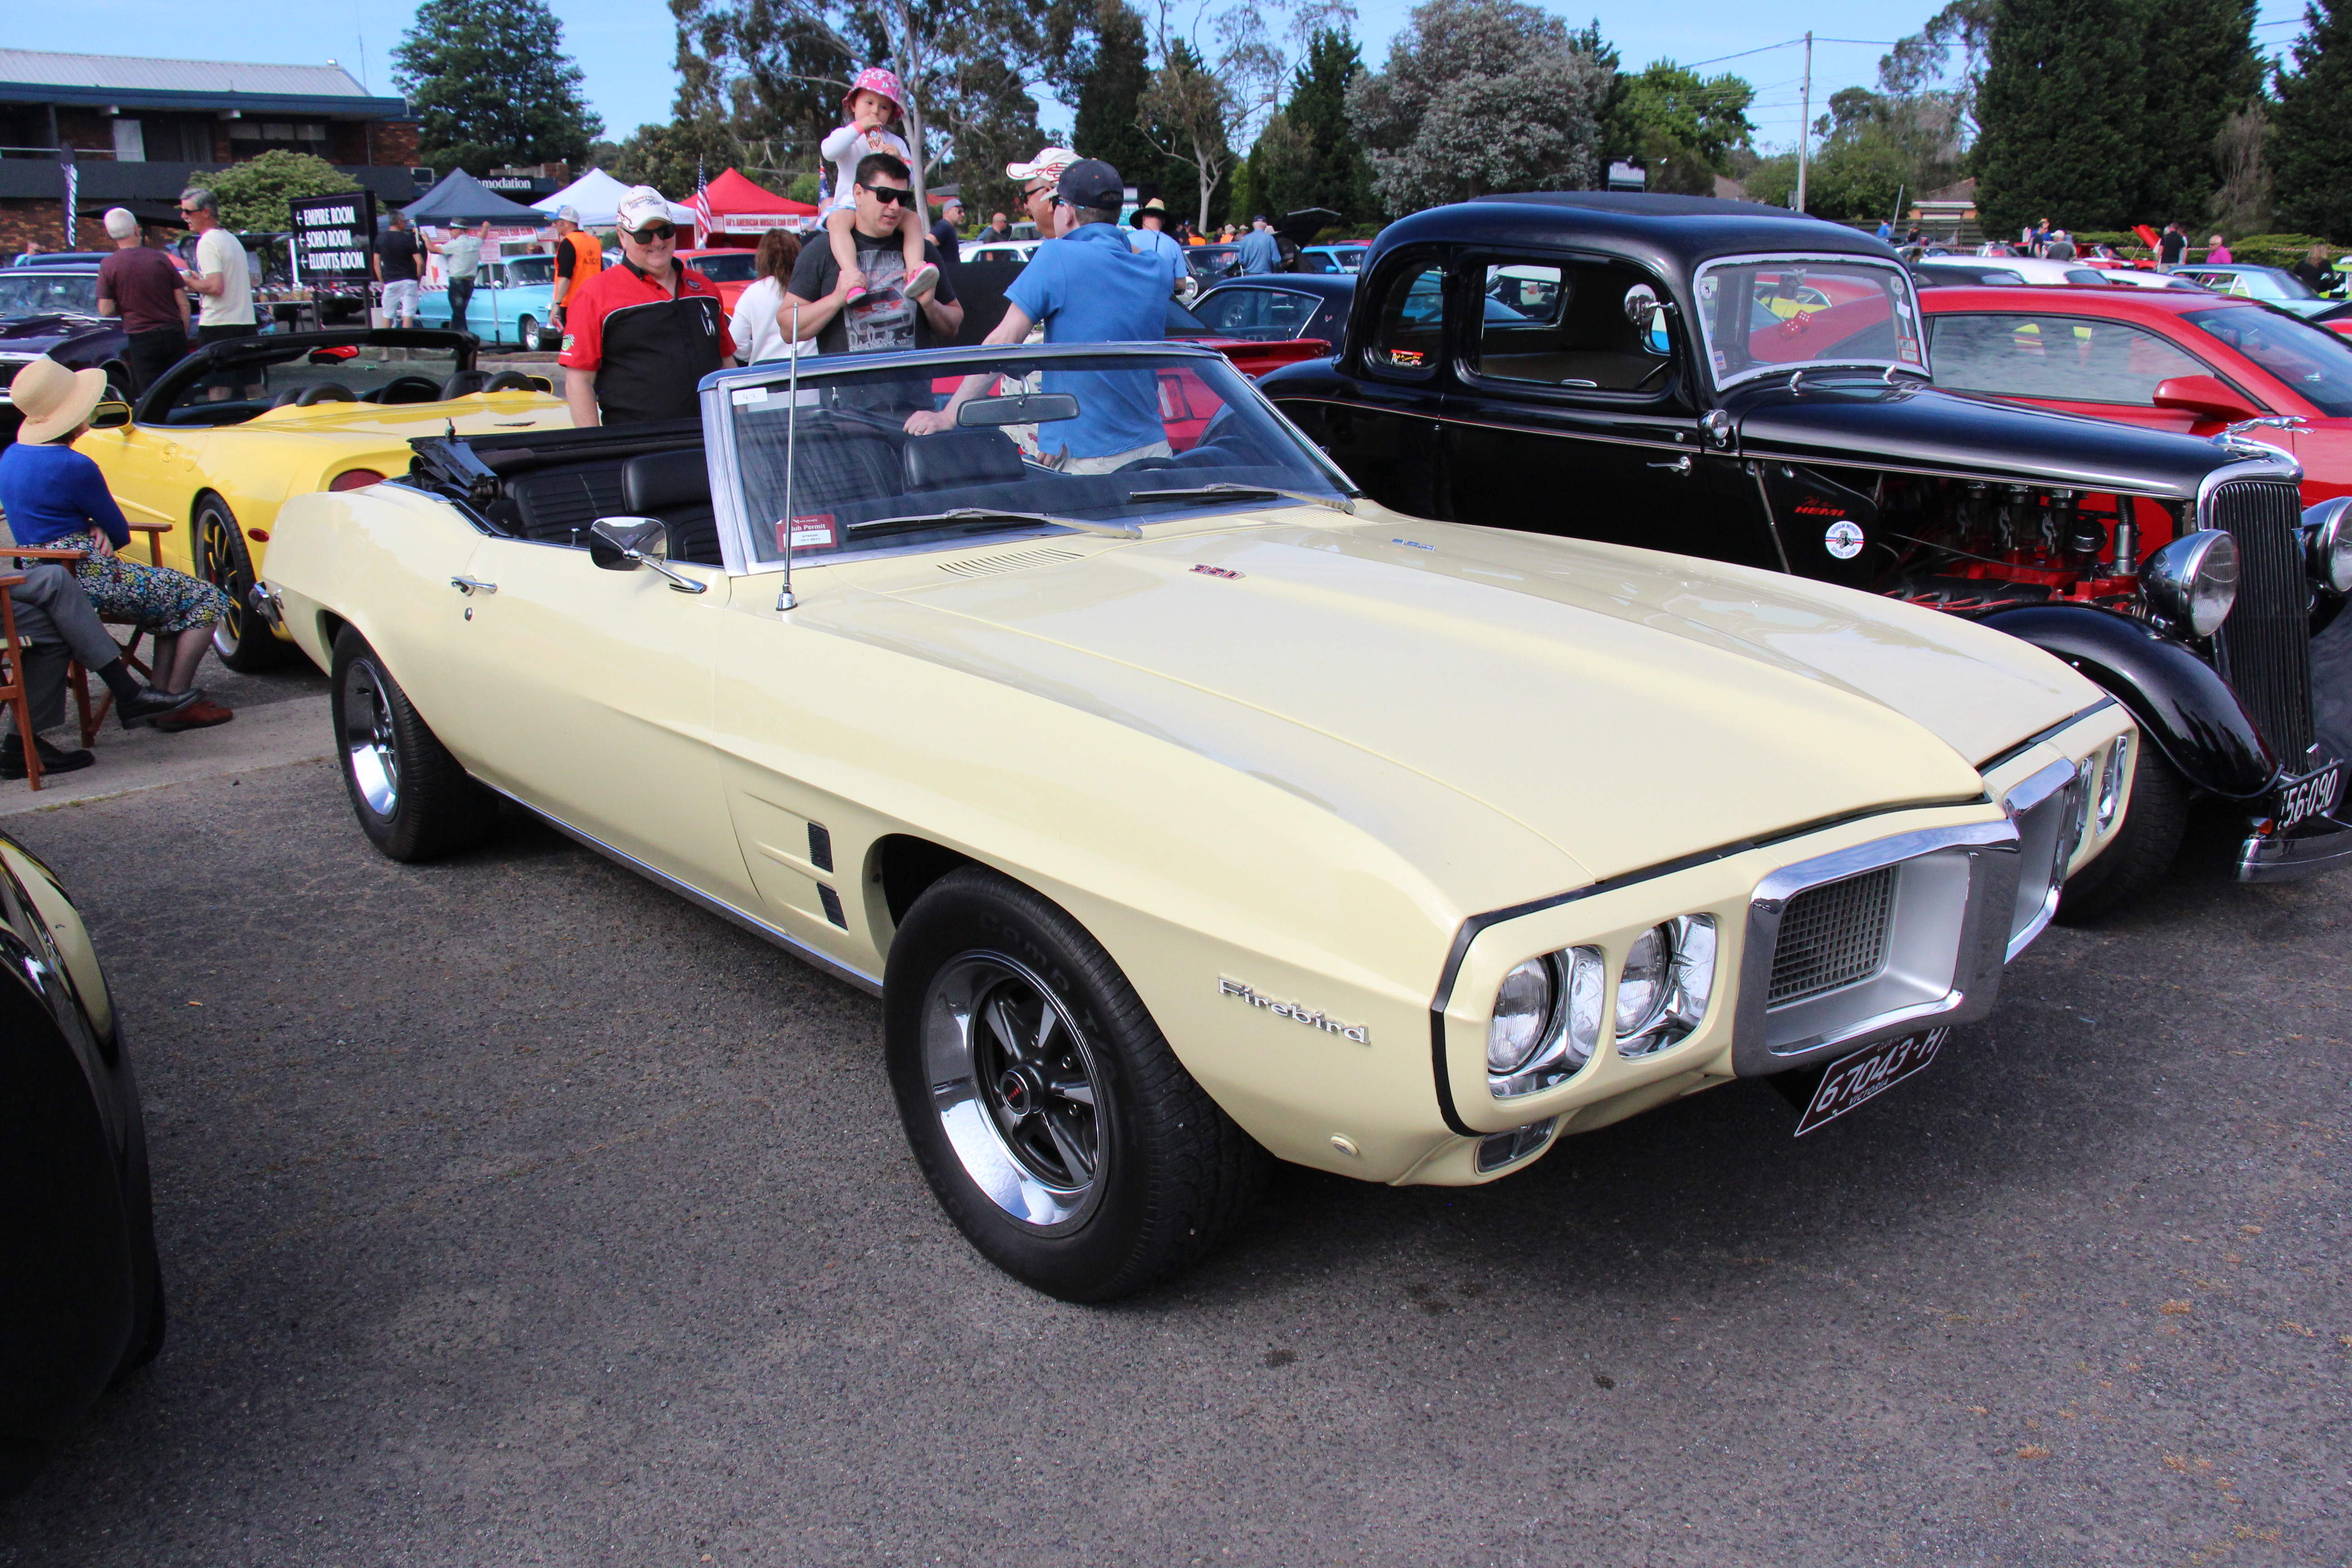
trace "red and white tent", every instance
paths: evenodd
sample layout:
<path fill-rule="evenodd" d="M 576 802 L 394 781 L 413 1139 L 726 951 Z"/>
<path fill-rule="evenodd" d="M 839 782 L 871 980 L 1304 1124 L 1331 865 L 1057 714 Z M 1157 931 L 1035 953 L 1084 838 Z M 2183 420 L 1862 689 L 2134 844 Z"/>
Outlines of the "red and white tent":
<path fill-rule="evenodd" d="M 708 245 L 714 236 L 759 236 L 772 228 L 805 229 L 819 212 L 817 207 L 764 189 L 730 167 L 698 190 L 686 204 L 695 213 L 697 247 Z"/>

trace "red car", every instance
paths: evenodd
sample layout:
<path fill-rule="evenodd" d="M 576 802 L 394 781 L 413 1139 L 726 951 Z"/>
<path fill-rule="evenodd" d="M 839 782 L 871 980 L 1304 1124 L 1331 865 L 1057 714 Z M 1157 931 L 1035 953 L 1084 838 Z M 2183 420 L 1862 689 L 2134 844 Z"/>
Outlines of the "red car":
<path fill-rule="evenodd" d="M 1936 384 L 2075 414 L 2209 437 L 2228 429 L 2289 451 L 2304 463 L 2305 505 L 2352 492 L 2352 341 L 2326 328 L 2250 300 L 2184 291 L 2082 288 L 1954 287 L 1919 292 L 1930 331 L 1930 362 Z"/>
<path fill-rule="evenodd" d="M 730 317 L 741 294 L 757 277 L 755 268 L 756 251 L 739 247 L 709 247 L 677 251 L 677 259 L 702 273 L 717 286 L 723 308 Z"/>

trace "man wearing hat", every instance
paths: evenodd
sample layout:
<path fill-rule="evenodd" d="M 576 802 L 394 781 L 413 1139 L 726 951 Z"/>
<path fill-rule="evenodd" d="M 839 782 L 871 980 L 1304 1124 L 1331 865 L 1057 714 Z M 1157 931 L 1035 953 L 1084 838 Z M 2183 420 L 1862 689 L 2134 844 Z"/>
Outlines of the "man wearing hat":
<path fill-rule="evenodd" d="M 1126 187 L 1116 169 L 1099 160 L 1080 160 L 1066 167 L 1055 184 L 1055 203 L 1074 223 L 1061 243 L 1042 246 L 1006 291 L 1006 315 L 985 341 L 991 344 L 1021 343 L 1034 323 L 1043 323 L 1047 342 L 1162 342 L 1171 283 L 1160 258 L 1138 254 L 1118 226 Z M 1108 472 L 1146 457 L 1172 455 L 1160 414 L 1157 376 L 1149 368 L 1133 371 L 1048 371 L 1043 390 L 1073 394 L 1081 405 L 1079 416 L 1040 430 L 1041 438 L 1062 443 L 1054 458 L 1066 471 L 1079 474 Z M 923 436 L 955 426 L 960 408 L 993 378 L 981 373 L 966 377 L 944 410 L 916 412 L 906 422 L 908 431 Z"/>
<path fill-rule="evenodd" d="M 1042 150 L 1027 163 L 1008 163 L 1007 175 L 1021 185 L 1023 205 L 1041 240 L 1059 237 L 1064 229 L 1057 212 L 1057 184 L 1064 172 L 1080 161 L 1077 154 L 1070 149 L 1049 146 Z"/>
<path fill-rule="evenodd" d="M 1162 201 L 1156 196 L 1138 209 L 1131 221 L 1133 230 L 1129 237 L 1131 247 L 1139 254 L 1160 258 L 1169 269 L 1171 293 L 1181 288 L 1187 272 L 1182 247 L 1173 237 L 1165 232 L 1166 209 Z"/>
<path fill-rule="evenodd" d="M 943 260 L 949 262 L 960 262 L 960 228 L 965 217 L 965 208 L 960 198 L 950 195 L 943 203 L 941 218 L 930 227 L 929 237 Z"/>
<path fill-rule="evenodd" d="M 137 217 L 125 208 L 116 207 L 104 214 L 105 227 L 118 248 L 100 264 L 97 287 L 99 314 L 121 319 L 126 336 L 124 358 L 134 384 L 126 390 L 136 395 L 186 353 L 190 308 L 176 268 L 161 251 L 145 247 Z"/>
<path fill-rule="evenodd" d="M 734 347 L 718 289 L 707 277 L 675 260 L 677 234 L 667 199 L 649 185 L 632 188 L 619 204 L 618 228 L 624 263 L 593 277 L 572 295 L 559 363 L 565 369 L 564 394 L 576 426 L 690 417 L 699 415 L 698 382 L 707 373 L 733 364 Z"/>
<path fill-rule="evenodd" d="M 562 325 L 566 303 L 572 294 L 604 269 L 603 251 L 594 236 L 583 231 L 578 208 L 568 205 L 560 208 L 555 222 L 555 278 L 551 306 L 551 325 Z"/>

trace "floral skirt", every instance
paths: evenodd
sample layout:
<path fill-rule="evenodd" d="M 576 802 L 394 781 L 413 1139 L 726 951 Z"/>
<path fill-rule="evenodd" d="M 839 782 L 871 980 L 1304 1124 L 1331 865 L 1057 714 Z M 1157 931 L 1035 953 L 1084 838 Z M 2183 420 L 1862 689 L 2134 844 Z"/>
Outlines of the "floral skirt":
<path fill-rule="evenodd" d="M 150 633 L 172 633 L 208 626 L 221 620 L 231 607 L 229 595 L 215 585 L 182 573 L 110 554 L 98 553 L 98 537 L 87 531 L 64 536 L 51 542 L 52 547 L 89 552 L 75 568 L 78 583 L 103 619 L 135 623 Z"/>

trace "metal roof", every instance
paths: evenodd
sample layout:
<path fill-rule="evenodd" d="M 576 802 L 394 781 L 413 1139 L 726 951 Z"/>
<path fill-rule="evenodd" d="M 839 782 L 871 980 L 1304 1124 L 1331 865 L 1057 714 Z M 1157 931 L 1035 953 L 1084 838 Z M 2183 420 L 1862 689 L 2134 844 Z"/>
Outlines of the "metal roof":
<path fill-rule="evenodd" d="M 339 65 L 298 65 L 143 58 L 0 48 L 0 100 L 84 104 L 217 103 L 226 106 L 281 104 L 288 108 L 397 116 L 406 110 L 403 99 L 373 96 Z"/>

